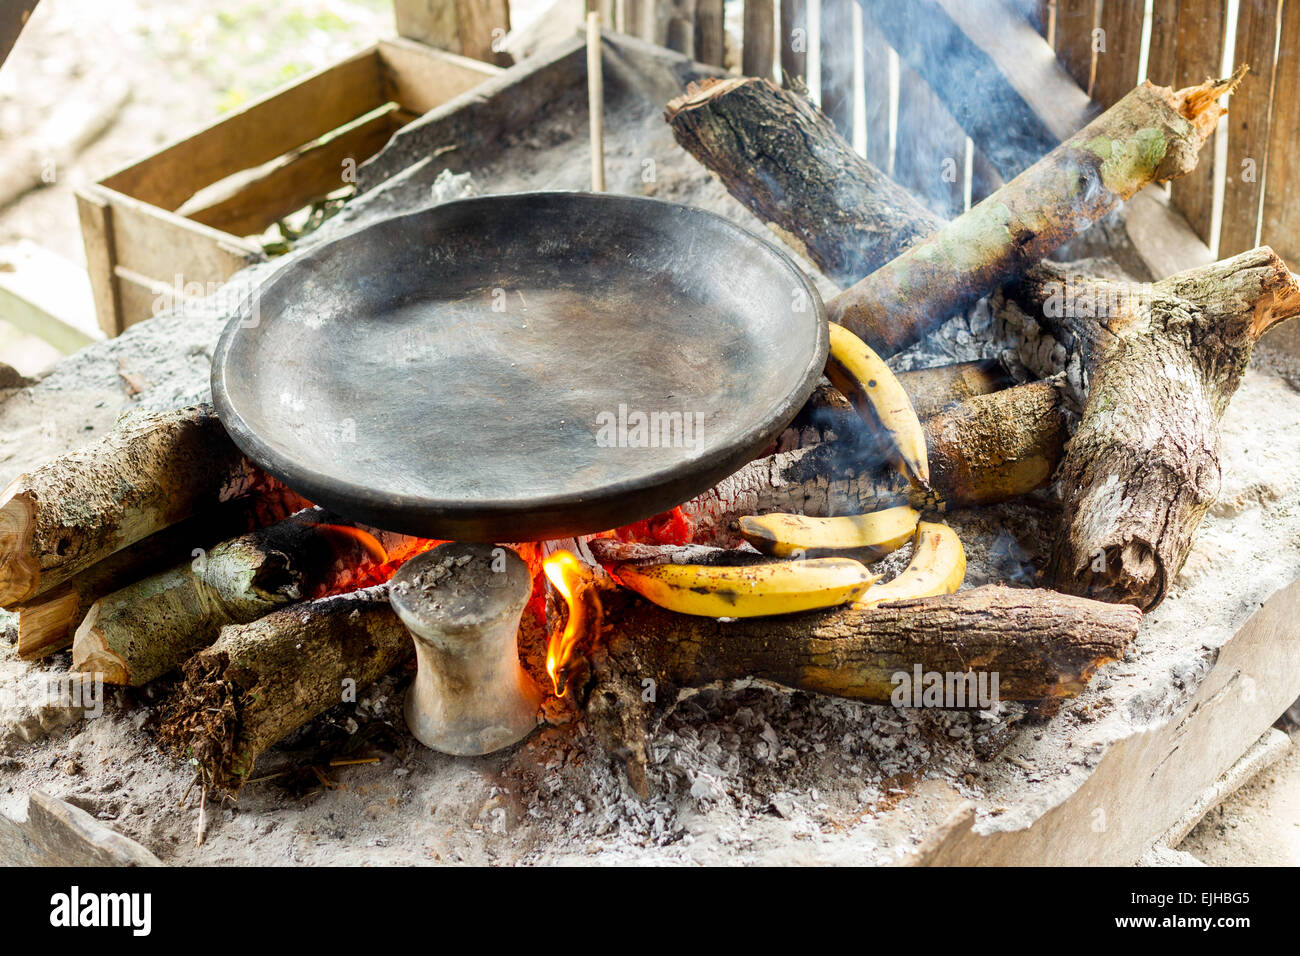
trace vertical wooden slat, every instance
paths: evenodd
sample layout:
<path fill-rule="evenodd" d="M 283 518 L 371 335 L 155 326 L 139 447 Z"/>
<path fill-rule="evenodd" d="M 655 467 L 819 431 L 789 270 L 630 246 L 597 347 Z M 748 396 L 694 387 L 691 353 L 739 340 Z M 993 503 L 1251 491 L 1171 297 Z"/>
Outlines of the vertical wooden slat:
<path fill-rule="evenodd" d="M 889 134 L 890 122 L 890 80 L 889 61 L 890 47 L 882 34 L 863 12 L 863 58 L 864 100 L 867 138 L 866 147 L 868 160 L 880 169 L 887 172 L 890 168 L 891 151 Z"/>
<path fill-rule="evenodd" d="M 820 28 L 821 60 L 820 74 L 821 92 L 821 109 L 832 121 L 842 136 L 852 142 L 854 50 L 852 35 L 852 0 L 822 0 Z"/>
<path fill-rule="evenodd" d="M 806 0 L 780 0 L 781 35 L 779 41 L 782 82 L 786 83 L 791 79 L 806 80 L 808 37 Z"/>
<path fill-rule="evenodd" d="M 1174 84 L 1177 56 L 1178 18 L 1181 0 L 1154 0 L 1151 32 L 1148 55 L 1147 78 L 1157 85 L 1168 86 Z"/>
<path fill-rule="evenodd" d="M 695 0 L 677 0 L 672 4 L 666 6 L 664 14 L 666 19 L 665 39 L 664 44 L 670 49 L 688 56 L 694 59 Z"/>
<path fill-rule="evenodd" d="M 745 75 L 769 78 L 773 75 L 774 53 L 774 13 L 773 0 L 745 0 L 742 49 L 742 71 Z"/>
<path fill-rule="evenodd" d="M 509 5 L 508 0 L 456 0 L 459 21 L 460 51 L 463 55 L 504 66 L 510 65 L 512 59 L 507 55 L 494 52 L 493 45 L 496 40 L 503 38 L 510 30 Z"/>
<path fill-rule="evenodd" d="M 963 208 L 965 133 L 921 77 L 909 67 L 900 65 L 897 140 L 895 153 L 893 178 L 910 189 L 940 215 L 951 218 L 960 213 Z"/>
<path fill-rule="evenodd" d="M 1096 24 L 1097 0 L 1057 0 L 1054 41 L 1058 59 L 1084 91 L 1091 92 L 1093 53 L 1093 41 L 1092 32 Z"/>
<path fill-rule="evenodd" d="M 1140 0 L 1102 0 L 1100 24 L 1104 49 L 1097 50 L 1093 97 L 1103 108 L 1108 108 L 1134 88 L 1138 78 L 1145 4 Z"/>
<path fill-rule="evenodd" d="M 1027 10 L 1029 21 L 1036 31 L 1045 38 L 1049 38 L 1051 26 L 1052 10 L 1055 0 L 1031 0 Z"/>
<path fill-rule="evenodd" d="M 1220 75 L 1227 16 L 1227 0 L 1182 0 L 1178 16 L 1178 41 L 1174 88 L 1188 87 Z M 1213 209 L 1215 166 L 1215 140 L 1212 136 L 1202 148 L 1196 168 L 1190 173 L 1174 182 L 1171 187 L 1171 204 L 1183 214 L 1198 236 L 1205 242 L 1210 243 Z"/>
<path fill-rule="evenodd" d="M 1300 172 L 1297 161 L 1295 130 L 1300 129 L 1300 42 L 1300 2 L 1283 3 L 1281 31 L 1274 85 L 1275 92 L 1269 129 L 1264 207 L 1260 242 L 1271 246 L 1294 268 L 1300 268 Z"/>
<path fill-rule="evenodd" d="M 696 0 L 695 39 L 695 57 L 700 62 L 717 66 L 724 66 L 725 59 L 724 0 Z"/>
<path fill-rule="evenodd" d="M 119 294 L 110 205 L 102 196 L 96 195 L 92 188 L 76 190 L 76 199 L 98 324 L 107 336 L 114 337 L 124 331 L 125 325 Z"/>
<path fill-rule="evenodd" d="M 1234 47 L 1235 65 L 1247 64 L 1251 69 L 1233 96 L 1228 117 L 1228 147 L 1222 222 L 1218 251 L 1220 258 L 1230 256 L 1255 247 L 1262 191 L 1264 185 L 1269 133 L 1270 104 L 1275 92 L 1274 82 L 1275 44 L 1280 0 L 1240 0 Z"/>

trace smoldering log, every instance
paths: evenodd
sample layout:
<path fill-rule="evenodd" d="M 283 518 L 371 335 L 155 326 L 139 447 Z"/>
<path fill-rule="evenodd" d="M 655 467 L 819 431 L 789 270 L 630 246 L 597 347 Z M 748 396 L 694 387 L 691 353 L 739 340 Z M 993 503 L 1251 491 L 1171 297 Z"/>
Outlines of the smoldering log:
<path fill-rule="evenodd" d="M 897 378 L 907 394 L 919 418 L 924 420 L 967 399 L 1000 391 L 1015 385 L 1014 379 L 998 359 L 986 359 L 918 369 L 897 373 Z M 840 437 L 863 434 L 865 430 L 861 416 L 841 393 L 830 384 L 818 385 L 789 428 L 801 434 L 810 428 L 819 433 L 830 432 Z"/>
<path fill-rule="evenodd" d="M 342 700 L 348 688 L 363 688 L 413 655 L 412 639 L 389 604 L 386 584 L 282 608 L 249 624 L 225 626 L 216 642 L 184 663 L 184 681 L 162 708 L 160 738 L 165 748 L 180 758 L 196 760 L 207 786 L 236 792 L 251 773 L 257 757 L 276 742 Z"/>
<path fill-rule="evenodd" d="M 1046 590 L 986 586 L 950 595 L 891 603 L 867 610 L 847 608 L 778 617 L 725 621 L 675 614 L 621 591 L 603 598 L 602 640 L 590 661 L 591 677 L 585 689 L 589 725 L 612 754 L 622 758 L 633 786 L 645 796 L 645 737 L 652 704 L 645 701 L 644 687 L 653 686 L 657 700 L 671 702 L 678 690 L 747 678 L 761 678 L 788 687 L 879 704 L 890 704 L 898 687 L 894 674 L 912 675 L 918 663 L 923 671 L 954 675 L 954 685 L 971 686 L 955 675 L 998 674 L 997 696 L 1002 700 L 1034 701 L 1057 700 L 1077 695 L 1100 665 L 1120 657 L 1136 635 L 1142 613 L 1130 606 L 1109 604 Z"/>
<path fill-rule="evenodd" d="M 1089 385 L 1081 421 L 1071 441 L 1059 475 L 1063 503 L 1062 528 L 1048 571 L 1059 589 L 1150 610 L 1160 603 L 1184 563 L 1197 528 L 1221 488 L 1218 424 L 1246 369 L 1254 345 L 1271 326 L 1300 313 L 1300 288 L 1286 265 L 1270 248 L 1262 247 L 1216 263 L 1179 273 L 1147 287 L 1070 275 L 1061 269 L 1040 270 L 1014 291 L 1061 341 L 1080 352 Z"/>
<path fill-rule="evenodd" d="M 877 459 L 870 448 L 844 441 L 829 442 L 756 460 L 680 507 L 697 543 L 734 546 L 743 541 L 731 526 L 740 516 L 777 511 L 818 517 L 864 513 L 904 503 L 923 509 L 945 509 L 999 503 L 1046 486 L 1061 459 L 1066 435 L 1066 418 L 1060 390 L 1050 382 L 1036 382 L 977 397 L 947 408 L 924 422 L 931 473 L 931 494 L 920 492 L 886 462 Z"/>
<path fill-rule="evenodd" d="M 102 560 L 65 583 L 34 598 L 31 602 L 13 608 L 18 614 L 18 657 L 32 661 L 72 645 L 74 631 L 96 601 L 138 580 L 163 571 L 193 556 L 194 549 L 207 549 L 224 540 L 273 523 L 309 506 L 308 502 L 282 485 L 268 492 L 231 501 L 158 532 Z"/>
<path fill-rule="evenodd" d="M 96 563 L 162 529 L 231 499 L 272 486 L 274 481 L 248 462 L 229 438 L 210 406 L 202 405 L 139 416 L 92 444 L 42 465 L 16 479 L 0 497 L 0 606 L 25 602 L 65 582 Z"/>
<path fill-rule="evenodd" d="M 369 567 L 386 564 L 390 550 L 410 550 L 416 539 L 355 527 L 323 509 L 311 508 L 272 525 L 222 543 L 198 557 L 131 584 L 95 602 L 76 631 L 73 650 L 74 669 L 101 674 L 107 683 L 139 686 L 179 666 L 196 651 L 214 642 L 224 625 L 250 622 L 284 605 L 348 588 Z"/>
<path fill-rule="evenodd" d="M 968 212 L 943 225 L 839 137 L 829 122 L 798 97 L 764 80 L 705 82 L 669 104 L 666 116 L 679 142 L 722 180 L 732 194 L 837 281 L 857 283 L 828 303 L 829 318 L 848 327 L 884 357 L 897 353 L 1008 279 L 1020 275 L 1076 233 L 1152 182 L 1164 182 L 1190 171 L 1222 112 L 1216 100 L 1235 86 L 1236 78 L 1177 91 L 1144 83 L 1076 134 Z M 846 211 L 833 229 L 820 225 L 832 202 Z M 876 268 L 878 258 L 892 246 L 898 255 Z M 891 225 L 899 231 L 896 242 L 881 236 Z"/>

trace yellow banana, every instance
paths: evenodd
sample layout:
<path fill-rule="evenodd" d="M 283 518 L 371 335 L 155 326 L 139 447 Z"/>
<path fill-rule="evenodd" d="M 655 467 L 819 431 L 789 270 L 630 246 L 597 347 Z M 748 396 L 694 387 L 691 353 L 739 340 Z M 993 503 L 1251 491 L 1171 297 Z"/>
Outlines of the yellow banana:
<path fill-rule="evenodd" d="M 811 560 L 765 563 L 743 566 L 720 566 L 665 564 L 639 566 L 623 564 L 615 567 L 614 574 L 622 583 L 657 605 L 680 613 L 711 617 L 750 617 L 783 614 L 837 606 L 862 598 L 876 578 L 860 562 L 845 558 L 824 558 Z"/>
<path fill-rule="evenodd" d="M 923 488 L 929 488 L 928 455 L 924 432 L 910 400 L 900 383 L 883 359 L 853 333 L 834 323 L 829 323 L 830 350 L 825 371 L 832 384 L 844 394 L 869 424 L 880 427 L 899 456 L 899 470 Z"/>
<path fill-rule="evenodd" d="M 904 505 L 867 514 L 826 518 L 813 518 L 790 514 L 772 514 L 740 518 L 739 531 L 751 545 L 768 554 L 785 558 L 798 553 L 814 556 L 821 552 L 870 549 L 874 560 L 894 551 L 913 536 L 921 514 L 911 507 Z"/>
<path fill-rule="evenodd" d="M 873 607 L 883 602 L 955 593 L 965 578 L 966 560 L 964 549 L 956 533 L 947 524 L 920 522 L 917 528 L 915 549 L 908 567 L 897 576 L 885 584 L 871 587 L 864 596 L 855 603 L 855 607 Z"/>

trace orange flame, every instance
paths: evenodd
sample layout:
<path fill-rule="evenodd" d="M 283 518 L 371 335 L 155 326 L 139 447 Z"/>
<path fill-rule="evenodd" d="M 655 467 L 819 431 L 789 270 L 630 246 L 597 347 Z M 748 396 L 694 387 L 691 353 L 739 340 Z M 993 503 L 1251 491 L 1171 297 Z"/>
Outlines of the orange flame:
<path fill-rule="evenodd" d="M 587 631 L 589 625 L 588 606 L 585 598 L 590 586 L 591 572 L 577 557 L 567 550 L 559 550 L 547 556 L 543 561 L 543 570 L 550 583 L 564 599 L 568 607 L 568 619 L 562 631 L 558 628 L 549 635 L 546 668 L 552 680 L 556 695 L 562 697 L 567 693 L 566 668 L 577 644 Z"/>

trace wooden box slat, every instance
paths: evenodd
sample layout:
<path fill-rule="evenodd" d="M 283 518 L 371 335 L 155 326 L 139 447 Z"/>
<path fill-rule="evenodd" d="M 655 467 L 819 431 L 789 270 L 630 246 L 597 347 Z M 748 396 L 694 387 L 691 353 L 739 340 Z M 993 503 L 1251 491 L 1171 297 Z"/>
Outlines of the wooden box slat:
<path fill-rule="evenodd" d="M 345 184 L 348 172 L 378 152 L 401 126 L 501 72 L 498 67 L 401 38 L 381 41 L 355 55 L 294 82 L 78 192 L 78 205 L 99 322 L 109 336 L 150 315 L 158 285 L 173 286 L 180 275 L 184 283 L 219 284 L 260 255 L 260 246 L 241 237 L 260 233 L 274 222 Z M 203 191 L 236 173 L 252 176 L 244 183 L 232 182 L 230 193 L 179 216 L 174 211 Z"/>
<path fill-rule="evenodd" d="M 1103 0 L 1100 19 L 1104 49 L 1097 51 L 1092 97 L 1101 107 L 1108 108 L 1133 89 L 1138 81 L 1142 44 L 1144 5 L 1140 0 Z"/>
<path fill-rule="evenodd" d="M 1182 0 L 1178 15 L 1178 42 L 1174 84 L 1176 88 L 1188 87 L 1219 76 L 1222 64 L 1223 42 L 1227 19 L 1227 0 Z M 1216 160 L 1215 136 L 1211 136 L 1201 150 L 1199 162 L 1193 171 L 1171 184 L 1172 205 L 1183 214 L 1199 237 L 1208 244 L 1211 238 Z"/>

